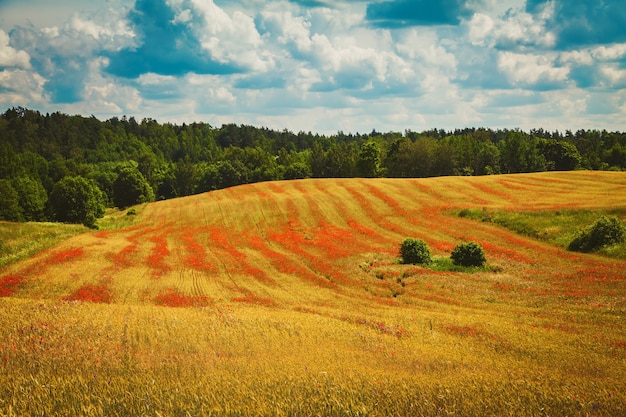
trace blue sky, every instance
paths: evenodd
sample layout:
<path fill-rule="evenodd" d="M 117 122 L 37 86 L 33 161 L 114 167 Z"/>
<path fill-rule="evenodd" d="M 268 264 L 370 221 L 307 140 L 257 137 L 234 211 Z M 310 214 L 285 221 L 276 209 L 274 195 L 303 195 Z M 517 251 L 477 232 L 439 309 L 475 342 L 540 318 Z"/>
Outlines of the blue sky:
<path fill-rule="evenodd" d="M 626 8 L 621 0 L 269 0 L 0 0 L 0 110 L 19 105 L 44 112 L 93 115 L 103 119 L 125 115 L 176 123 L 202 121 L 217 126 L 231 122 L 318 133 L 451 129 L 467 127 L 626 130 Z"/>

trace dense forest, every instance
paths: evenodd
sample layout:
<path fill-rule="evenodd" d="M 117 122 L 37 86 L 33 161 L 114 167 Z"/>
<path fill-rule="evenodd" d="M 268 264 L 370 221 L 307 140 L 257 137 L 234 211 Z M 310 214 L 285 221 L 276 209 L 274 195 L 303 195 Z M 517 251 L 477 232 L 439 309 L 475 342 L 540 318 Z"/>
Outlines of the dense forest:
<path fill-rule="evenodd" d="M 540 129 L 529 131 L 475 128 L 450 131 L 438 130 L 356 134 L 321 135 L 308 132 L 279 131 L 244 125 L 227 124 L 218 128 L 205 123 L 181 124 L 159 123 L 153 119 L 117 118 L 101 121 L 94 117 L 72 116 L 60 113 L 46 114 L 22 108 L 11 108 L 0 116 L 0 219 L 15 221 L 35 221 L 50 220 L 84 223 L 92 227 L 107 207 L 127 207 L 138 203 L 189 195 L 246 183 L 287 179 L 335 177 L 425 177 L 451 175 L 478 175 L 579 169 L 602 170 L 626 170 L 626 133 L 589 130 L 551 132 Z"/>

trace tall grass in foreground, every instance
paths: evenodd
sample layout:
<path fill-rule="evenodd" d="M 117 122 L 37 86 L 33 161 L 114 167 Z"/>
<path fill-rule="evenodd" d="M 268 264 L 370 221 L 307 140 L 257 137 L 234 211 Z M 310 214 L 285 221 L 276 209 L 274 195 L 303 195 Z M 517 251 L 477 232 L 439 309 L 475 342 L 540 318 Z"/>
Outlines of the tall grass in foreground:
<path fill-rule="evenodd" d="M 228 416 L 274 415 L 414 416 L 419 415 L 622 415 L 626 411 L 624 347 L 617 344 L 615 332 L 609 329 L 590 335 L 585 334 L 584 324 L 573 322 L 568 329 L 553 310 L 551 320 L 539 315 L 525 324 L 495 320 L 487 322 L 468 311 L 388 310 L 376 313 L 365 308 L 343 313 L 323 308 L 303 312 L 285 309 L 225 305 L 200 308 L 170 308 L 87 304 L 71 302 L 39 303 L 25 300 L 1 299 L 0 304 L 0 369 L 0 415 L 95 416 L 156 415 L 205 415 Z"/>

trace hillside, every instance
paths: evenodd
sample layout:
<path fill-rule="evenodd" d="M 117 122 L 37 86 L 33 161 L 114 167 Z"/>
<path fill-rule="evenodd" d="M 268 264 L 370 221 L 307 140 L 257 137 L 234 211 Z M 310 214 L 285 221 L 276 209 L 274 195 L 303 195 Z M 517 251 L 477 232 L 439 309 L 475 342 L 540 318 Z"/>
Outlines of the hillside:
<path fill-rule="evenodd" d="M 626 176 L 622 173 L 576 171 L 480 177 L 445 177 L 426 179 L 322 179 L 259 183 L 142 205 L 128 228 L 79 234 L 33 257 L 0 270 L 0 342 L 5 376 L 0 377 L 0 414 L 82 414 L 96 415 L 197 413 L 212 410 L 216 415 L 261 414 L 392 415 L 437 414 L 441 412 L 532 415 L 579 414 L 609 415 L 626 410 L 624 361 L 626 357 L 626 261 L 570 252 L 498 227 L 454 215 L 454 209 L 475 208 L 522 211 L 626 208 Z M 471 273 L 438 271 L 398 264 L 398 246 L 405 237 L 425 239 L 435 256 L 448 256 L 455 245 L 470 239 L 484 246 L 491 270 Z M 39 405 L 26 401 L 25 392 L 37 400 Z M 72 384 L 86 387 L 82 394 Z"/>

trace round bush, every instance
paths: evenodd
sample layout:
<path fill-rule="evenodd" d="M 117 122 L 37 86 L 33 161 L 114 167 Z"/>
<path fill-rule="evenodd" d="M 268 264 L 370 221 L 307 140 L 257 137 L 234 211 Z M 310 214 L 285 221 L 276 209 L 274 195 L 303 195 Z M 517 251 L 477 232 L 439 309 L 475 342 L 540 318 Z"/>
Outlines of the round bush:
<path fill-rule="evenodd" d="M 466 266 L 482 266 L 486 261 L 486 259 L 483 248 L 478 244 L 474 242 L 468 242 L 466 243 L 460 244 L 455 247 L 451 254 L 451 259 L 455 265 Z"/>
<path fill-rule="evenodd" d="M 419 239 L 407 238 L 402 243 L 400 249 L 400 253 L 402 260 L 403 264 L 425 264 L 430 263 L 431 259 L 431 254 L 429 249 L 427 245 L 424 241 Z"/>
<path fill-rule="evenodd" d="M 626 228 L 619 219 L 613 217 L 601 216 L 594 224 L 579 232 L 577 236 L 568 244 L 568 249 L 572 251 L 591 252 L 596 250 L 604 246 L 612 245 L 624 242 L 626 238 Z"/>

